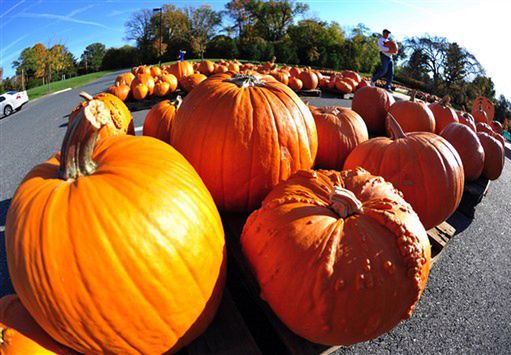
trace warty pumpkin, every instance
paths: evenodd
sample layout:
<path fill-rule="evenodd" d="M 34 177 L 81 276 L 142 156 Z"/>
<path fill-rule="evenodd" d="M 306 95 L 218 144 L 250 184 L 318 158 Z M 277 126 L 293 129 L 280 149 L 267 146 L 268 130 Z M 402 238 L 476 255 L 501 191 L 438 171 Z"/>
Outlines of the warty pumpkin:
<path fill-rule="evenodd" d="M 170 144 L 171 129 L 176 113 L 182 102 L 181 96 L 178 96 L 175 101 L 165 100 L 153 106 L 146 116 L 143 127 L 143 135 L 156 138 Z"/>
<path fill-rule="evenodd" d="M 505 158 L 505 151 L 500 142 L 496 138 L 485 132 L 478 132 L 477 135 L 484 150 L 485 154 L 485 158 L 484 165 L 482 173 L 483 176 L 490 180 L 496 180 L 501 174 L 504 166 Z"/>
<path fill-rule="evenodd" d="M 391 184 L 359 168 L 351 171 L 300 171 L 273 189 L 264 200 L 261 208 L 250 215 L 241 235 L 242 249 L 259 283 L 262 297 L 285 324 L 295 333 L 313 342 L 330 345 L 349 345 L 375 338 L 393 328 L 402 320 L 410 318 L 426 284 L 430 266 L 430 246 L 426 232 L 415 212 Z"/>
<path fill-rule="evenodd" d="M 364 120 L 370 133 L 379 134 L 385 132 L 385 120 L 388 112 L 392 104 L 394 104 L 395 100 L 393 96 L 383 89 L 377 87 L 367 86 L 356 90 L 352 102 L 352 109 L 358 113 Z"/>
<path fill-rule="evenodd" d="M 316 126 L 318 137 L 318 149 L 315 163 L 315 167 L 325 169 L 329 169 L 342 170 L 345 160 L 349 153 L 359 144 L 368 139 L 368 133 L 366 125 L 360 116 L 354 111 L 347 108 L 331 106 L 319 108 L 311 107 L 311 111 L 313 115 Z"/>
<path fill-rule="evenodd" d="M 297 170 L 312 167 L 317 151 L 317 136 L 316 127 L 311 112 L 303 102 L 291 89 L 269 76 L 259 78 L 241 75 L 219 74 L 209 78 L 188 95 L 177 112 L 172 129 L 171 141 L 173 146 L 184 155 L 195 168 L 204 181 L 220 209 L 235 211 L 252 210 L 258 207 L 266 194 L 279 182 L 286 179 Z"/>
<path fill-rule="evenodd" d="M 467 181 L 473 181 L 479 178 L 483 169 L 485 158 L 484 150 L 475 132 L 473 131 L 467 126 L 460 123 L 451 123 L 442 131 L 441 136 L 451 143 L 458 153 L 462 161 L 465 179 Z"/>
<path fill-rule="evenodd" d="M 426 104 L 422 101 L 415 99 L 416 91 L 413 91 L 409 101 L 404 100 L 393 103 L 390 108 L 389 111 L 402 128 L 403 132 L 411 132 L 420 131 L 435 133 L 435 118 L 432 112 Z"/>
<path fill-rule="evenodd" d="M 463 193 L 464 183 L 463 165 L 460 157 L 453 146 L 446 140 L 440 136 L 427 132 L 414 132 L 405 134 L 391 115 L 388 115 L 388 126 L 392 135 L 391 139 L 384 137 L 378 137 L 359 144 L 348 156 L 343 169 L 350 169 L 360 166 L 375 175 L 383 177 L 403 193 L 404 197 L 412 206 L 427 230 L 441 223 L 454 213 L 460 202 Z"/>
<path fill-rule="evenodd" d="M 435 119 L 435 133 L 440 134 L 446 126 L 450 124 L 459 122 L 458 117 L 456 113 L 452 108 L 448 106 L 450 102 L 450 97 L 446 95 L 443 99 L 438 102 L 433 103 L 429 105 L 430 110 L 432 111 Z"/>
<path fill-rule="evenodd" d="M 0 299 L 0 354 L 5 355 L 25 355 L 76 354 L 72 350 L 54 341 L 34 320 L 22 304 L 17 295 L 6 295 Z"/>
<path fill-rule="evenodd" d="M 225 244 L 221 220 L 210 194 L 191 165 L 171 146 L 151 137 L 115 136 L 96 141 L 98 129 L 110 119 L 110 113 L 101 100 L 91 100 L 68 128 L 60 153 L 30 171 L 16 191 L 7 214 L 5 234 L 8 267 L 14 289 L 27 309 L 40 326 L 57 341 L 82 353 L 134 353 L 159 354 L 168 351 L 175 352 L 204 331 L 213 318 L 220 301 L 225 279 Z"/>
<path fill-rule="evenodd" d="M 79 95 L 86 100 L 83 101 L 73 109 L 69 116 L 68 126 L 70 126 L 79 113 L 87 106 L 91 100 L 98 100 L 102 102 L 109 111 L 111 120 L 102 127 L 99 134 L 101 138 L 111 135 L 123 135 L 127 134 L 131 135 L 135 135 L 134 125 L 131 113 L 125 104 L 117 97 L 109 93 L 99 93 L 93 97 L 87 93 L 82 91 Z"/>

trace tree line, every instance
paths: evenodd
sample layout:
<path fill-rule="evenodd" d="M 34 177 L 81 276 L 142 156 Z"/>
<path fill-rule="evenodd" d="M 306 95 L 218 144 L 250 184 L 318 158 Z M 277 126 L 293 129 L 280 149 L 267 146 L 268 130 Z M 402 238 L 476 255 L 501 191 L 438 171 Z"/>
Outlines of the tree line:
<path fill-rule="evenodd" d="M 279 63 L 334 69 L 349 69 L 364 73 L 372 73 L 379 64 L 379 52 L 376 39 L 381 35 L 360 24 L 351 29 L 343 29 L 338 22 L 327 22 L 310 15 L 308 5 L 294 0 L 230 0 L 221 11 L 215 11 L 208 5 L 181 8 L 171 4 L 162 5 L 161 13 L 146 9 L 132 13 L 125 25 L 125 39 L 134 42 L 134 46 L 126 45 L 119 48 L 106 48 L 102 43 L 94 43 L 86 47 L 79 60 L 74 58 L 62 44 L 47 48 L 40 44 L 23 50 L 18 60 L 13 63 L 18 78 L 22 70 L 27 79 L 25 83 L 29 87 L 39 85 L 45 81 L 101 70 L 127 68 L 141 64 L 171 61 L 176 59 L 180 50 L 185 50 L 188 58 L 202 58 L 245 59 L 253 61 L 266 61 L 275 56 Z M 511 105 L 505 97 L 496 98 L 494 84 L 475 57 L 458 43 L 450 43 L 447 38 L 425 35 L 420 37 L 407 38 L 403 43 L 398 43 L 399 51 L 396 57 L 396 80 L 406 85 L 440 96 L 449 94 L 456 107 L 467 105 L 480 94 L 496 102 L 497 119 L 511 116 Z M 15 86 L 17 81 L 6 80 Z"/>

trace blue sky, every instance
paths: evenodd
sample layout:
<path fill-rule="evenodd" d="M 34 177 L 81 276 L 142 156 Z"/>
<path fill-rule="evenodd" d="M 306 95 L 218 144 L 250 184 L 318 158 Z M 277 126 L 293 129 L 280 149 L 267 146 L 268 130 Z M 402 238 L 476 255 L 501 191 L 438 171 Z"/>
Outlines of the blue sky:
<path fill-rule="evenodd" d="M 311 7 L 308 15 L 329 21 L 338 21 L 346 30 L 362 22 L 374 31 L 379 31 L 385 27 L 389 28 L 397 39 L 401 40 L 408 36 L 420 35 L 427 32 L 433 35 L 445 36 L 452 41 L 456 41 L 476 55 L 496 84 L 497 92 L 502 93 L 511 99 L 511 72 L 507 65 L 510 45 L 503 42 L 511 37 L 509 22 L 509 5 L 503 0 L 476 1 L 472 0 L 411 0 L 304 0 Z M 101 42 L 109 46 L 120 46 L 126 43 L 124 29 L 124 25 L 130 14 L 136 10 L 161 6 L 166 1 L 100 0 L 79 1 L 75 0 L 0 0 L 0 63 L 8 76 L 13 74 L 11 64 L 18 56 L 22 49 L 39 42 L 49 46 L 59 42 L 65 44 L 75 56 L 79 57 L 87 45 L 94 42 Z M 181 0 L 168 2 L 181 7 L 190 5 L 197 6 L 205 3 L 209 4 L 216 10 L 222 10 L 226 1 Z"/>

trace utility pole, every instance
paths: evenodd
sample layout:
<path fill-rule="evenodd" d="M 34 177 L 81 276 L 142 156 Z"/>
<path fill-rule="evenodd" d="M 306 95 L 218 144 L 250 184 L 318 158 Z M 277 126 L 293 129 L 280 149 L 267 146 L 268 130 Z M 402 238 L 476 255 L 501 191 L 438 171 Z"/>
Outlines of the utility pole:
<path fill-rule="evenodd" d="M 153 8 L 153 12 L 159 12 L 159 53 L 159 64 L 161 67 L 162 51 L 162 8 Z"/>
<path fill-rule="evenodd" d="M 24 73 L 24 69 L 22 67 L 21 72 L 21 79 L 22 87 L 22 91 L 25 91 Z"/>

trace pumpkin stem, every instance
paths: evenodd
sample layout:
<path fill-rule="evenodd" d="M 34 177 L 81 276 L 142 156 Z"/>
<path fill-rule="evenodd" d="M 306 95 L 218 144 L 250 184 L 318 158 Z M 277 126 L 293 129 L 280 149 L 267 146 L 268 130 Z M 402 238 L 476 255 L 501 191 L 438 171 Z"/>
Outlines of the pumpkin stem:
<path fill-rule="evenodd" d="M 229 82 L 231 82 L 235 84 L 239 87 L 248 88 L 246 87 L 264 86 L 264 84 L 260 79 L 256 77 L 251 75 L 241 74 L 237 74 L 232 77 L 233 78 L 225 79 Z"/>
<path fill-rule="evenodd" d="M 406 134 L 405 134 L 397 121 L 390 112 L 387 115 L 387 126 L 391 134 L 391 138 L 394 140 L 407 137 L 406 136 Z"/>
<path fill-rule="evenodd" d="M 363 205 L 351 191 L 344 188 L 340 186 L 334 186 L 334 188 L 330 195 L 330 207 L 342 218 L 346 218 L 354 214 L 361 213 L 363 210 Z"/>
<path fill-rule="evenodd" d="M 340 112 L 340 110 L 335 106 L 327 106 L 322 109 L 325 113 L 332 114 L 337 116 Z"/>
<path fill-rule="evenodd" d="M 89 101 L 93 100 L 93 96 L 92 96 L 86 92 L 83 91 L 79 93 L 79 97 L 80 96 L 88 101 Z"/>
<path fill-rule="evenodd" d="M 180 107 L 183 101 L 182 97 L 179 94 L 174 101 L 172 103 L 175 107 L 176 111 Z"/>
<path fill-rule="evenodd" d="M 410 101 L 413 102 L 415 102 L 417 91 L 414 89 L 413 91 L 412 89 Z"/>
<path fill-rule="evenodd" d="M 103 102 L 93 99 L 80 111 L 67 130 L 62 144 L 59 174 L 59 178 L 64 180 L 75 179 L 81 176 L 91 175 L 96 170 L 96 165 L 92 158 L 92 154 L 98 137 L 98 133 L 101 128 L 112 120 L 109 110 L 105 106 Z"/>

